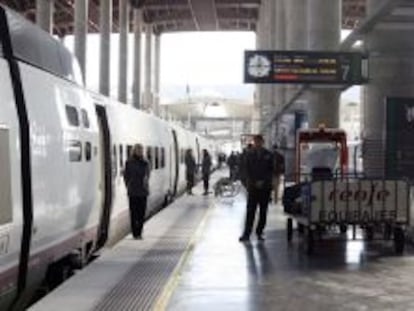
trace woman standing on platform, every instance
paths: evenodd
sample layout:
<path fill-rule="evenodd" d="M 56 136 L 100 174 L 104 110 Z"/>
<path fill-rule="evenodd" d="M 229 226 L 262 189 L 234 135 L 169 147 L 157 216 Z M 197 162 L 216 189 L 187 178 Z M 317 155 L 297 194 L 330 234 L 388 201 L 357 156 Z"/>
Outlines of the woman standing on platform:
<path fill-rule="evenodd" d="M 126 164 L 124 175 L 124 181 L 127 188 L 129 200 L 130 216 L 132 234 L 135 239 L 142 239 L 142 233 L 147 203 L 147 198 L 149 194 L 149 187 L 150 167 L 148 161 L 144 159 L 143 150 L 143 146 L 140 144 L 136 144 L 133 149 L 132 153 Z"/>
<path fill-rule="evenodd" d="M 194 185 L 195 181 L 196 167 L 196 163 L 194 157 L 192 153 L 192 149 L 188 149 L 186 152 L 185 159 L 186 172 L 187 188 L 187 194 L 192 195 L 192 189 Z"/>
<path fill-rule="evenodd" d="M 203 149 L 202 169 L 202 175 L 204 186 L 204 195 L 208 195 L 209 185 L 209 181 L 211 169 L 212 161 L 211 163 L 211 158 L 207 150 L 205 149 Z"/>

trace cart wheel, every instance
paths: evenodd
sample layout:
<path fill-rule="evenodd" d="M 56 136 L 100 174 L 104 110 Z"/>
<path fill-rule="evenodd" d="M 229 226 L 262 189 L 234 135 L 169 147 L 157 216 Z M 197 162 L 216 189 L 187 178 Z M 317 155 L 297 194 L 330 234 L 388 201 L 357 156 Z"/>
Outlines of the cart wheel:
<path fill-rule="evenodd" d="M 345 234 L 347 231 L 347 225 L 345 224 L 341 224 L 340 227 L 340 232 L 341 234 Z"/>
<path fill-rule="evenodd" d="M 306 238 L 306 251 L 308 255 L 311 255 L 313 253 L 314 247 L 314 231 L 311 229 L 309 228 L 305 231 L 307 231 Z"/>
<path fill-rule="evenodd" d="M 297 229 L 299 234 L 304 234 L 305 232 L 305 228 L 303 224 L 299 224 L 298 222 Z"/>
<path fill-rule="evenodd" d="M 403 229 L 399 227 L 395 227 L 394 230 L 394 244 L 395 250 L 397 254 L 402 254 L 404 250 L 405 242 L 405 235 Z"/>
<path fill-rule="evenodd" d="M 374 231 L 372 226 L 367 226 L 365 230 L 366 234 L 366 238 L 368 241 L 372 241 L 374 236 Z"/>
<path fill-rule="evenodd" d="M 391 239 L 392 229 L 391 225 L 389 224 L 385 224 L 384 231 L 384 238 L 385 240 L 389 240 Z"/>
<path fill-rule="evenodd" d="M 290 242 L 292 241 L 293 231 L 293 222 L 291 218 L 288 218 L 287 221 L 287 241 Z"/>

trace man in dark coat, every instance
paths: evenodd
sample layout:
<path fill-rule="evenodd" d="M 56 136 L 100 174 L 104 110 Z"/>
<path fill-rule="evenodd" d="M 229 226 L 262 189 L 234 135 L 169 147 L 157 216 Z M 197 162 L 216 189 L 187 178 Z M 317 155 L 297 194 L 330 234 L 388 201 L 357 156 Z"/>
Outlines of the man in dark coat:
<path fill-rule="evenodd" d="M 268 205 L 272 188 L 273 157 L 272 153 L 263 147 L 264 141 L 262 135 L 256 135 L 254 138 L 254 146 L 252 150 L 246 154 L 245 161 L 245 176 L 248 195 L 247 206 L 247 210 L 244 230 L 242 236 L 238 239 L 242 242 L 247 242 L 249 241 L 254 222 L 257 205 L 259 205 L 259 220 L 256 229 L 256 234 L 259 241 L 264 241 L 263 232 L 266 224 Z"/>
<path fill-rule="evenodd" d="M 147 198 L 149 194 L 149 188 L 150 166 L 147 160 L 144 159 L 143 145 L 138 144 L 134 146 L 131 156 L 126 163 L 124 174 L 124 180 L 127 190 L 129 199 L 130 217 L 131 226 L 133 237 L 136 239 L 141 239 L 147 203 Z"/>
<path fill-rule="evenodd" d="M 230 172 L 230 176 L 228 177 L 232 180 L 236 180 L 237 166 L 238 163 L 236 153 L 233 151 L 232 151 L 227 161 L 227 164 L 229 168 Z"/>
<path fill-rule="evenodd" d="M 192 149 L 188 149 L 185 156 L 186 175 L 187 185 L 187 194 L 192 195 L 192 189 L 195 183 L 196 165 L 196 163 L 194 157 L 192 153 Z"/>
<path fill-rule="evenodd" d="M 204 195 L 208 195 L 209 185 L 209 181 L 211 169 L 212 164 L 210 155 L 206 149 L 203 149 L 202 169 L 202 175 L 204 186 Z"/>

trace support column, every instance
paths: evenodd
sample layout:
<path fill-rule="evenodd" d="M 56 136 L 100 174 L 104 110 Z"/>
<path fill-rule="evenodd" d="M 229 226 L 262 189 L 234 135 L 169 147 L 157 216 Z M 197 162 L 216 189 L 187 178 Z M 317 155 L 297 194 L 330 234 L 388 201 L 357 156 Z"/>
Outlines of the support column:
<path fill-rule="evenodd" d="M 118 93 L 118 97 L 119 101 L 123 103 L 127 103 L 127 97 L 128 93 L 127 90 L 127 77 L 128 55 L 128 44 L 129 22 L 129 0 L 119 0 L 119 25 L 120 29 L 119 54 L 119 70 Z"/>
<path fill-rule="evenodd" d="M 285 0 L 284 4 L 285 8 L 286 34 L 285 40 L 286 47 L 285 45 L 286 50 L 306 50 L 307 48 L 307 4 L 307 0 Z M 286 85 L 285 90 L 285 97 L 286 101 L 290 101 L 291 99 L 301 86 L 295 85 Z M 300 103 L 293 105 L 292 109 L 300 109 L 303 107 L 297 107 Z"/>
<path fill-rule="evenodd" d="M 384 135 L 386 128 L 385 108 L 384 104 L 386 97 L 414 97 L 414 89 L 411 84 L 414 79 L 414 64 L 412 56 L 414 52 L 414 43 L 412 39 L 413 31 L 408 26 L 405 30 L 403 25 L 401 29 L 390 29 L 377 27 L 365 37 L 365 45 L 370 55 L 370 81 L 363 89 L 363 97 L 364 99 L 362 115 L 363 119 L 363 159 L 364 171 L 367 176 L 382 176 L 384 173 L 385 153 L 384 155 L 385 146 Z M 367 5 L 368 15 L 374 12 L 381 4 L 379 0 L 368 0 Z"/>
<path fill-rule="evenodd" d="M 134 9 L 134 67 L 133 90 L 133 104 L 137 109 L 141 109 L 143 105 L 141 101 L 141 46 L 142 24 L 142 9 Z"/>
<path fill-rule="evenodd" d="M 110 42 L 110 38 L 112 27 L 112 0 L 101 0 L 100 3 L 100 32 L 101 36 L 100 45 L 100 85 L 99 89 L 101 94 L 108 96 L 110 95 L 110 49 L 111 45 Z"/>
<path fill-rule="evenodd" d="M 145 99 L 144 101 L 146 110 L 150 111 L 154 111 L 154 109 L 152 101 L 152 25 L 150 24 L 146 24 L 145 27 L 146 32 L 145 39 L 145 93 L 144 95 Z"/>
<path fill-rule="evenodd" d="M 263 0 L 260 10 L 260 28 L 259 39 L 260 49 L 267 50 L 272 50 L 275 46 L 275 40 L 274 31 L 275 33 L 274 10 L 275 4 L 274 0 Z M 272 127 L 265 127 L 269 122 L 274 110 L 274 86 L 270 84 L 265 84 L 259 86 L 259 92 L 260 98 L 259 102 L 260 116 L 260 132 L 264 135 L 265 143 L 268 148 L 271 143 L 271 137 Z"/>
<path fill-rule="evenodd" d="M 308 50 L 331 51 L 337 50 L 340 42 L 341 23 L 342 11 L 342 0 L 308 0 Z M 324 123 L 328 127 L 335 128 L 339 126 L 339 105 L 340 91 L 333 89 L 312 90 L 308 97 L 308 105 L 309 127 L 317 127 L 320 123 Z"/>
<path fill-rule="evenodd" d="M 52 34 L 53 30 L 53 22 L 54 4 L 54 0 L 36 0 L 36 22 L 42 29 L 51 34 Z"/>
<path fill-rule="evenodd" d="M 155 114 L 160 117 L 160 63 L 160 59 L 161 43 L 161 39 L 159 34 L 158 34 L 156 35 L 155 36 L 155 47 L 154 45 L 155 52 L 154 73 L 154 100 Z"/>
<path fill-rule="evenodd" d="M 74 36 L 75 34 L 74 43 L 74 48 L 75 54 L 78 60 L 82 73 L 84 81 L 86 81 L 86 50 L 87 46 L 88 16 L 88 0 L 82 1 L 75 1 L 75 7 Z"/>

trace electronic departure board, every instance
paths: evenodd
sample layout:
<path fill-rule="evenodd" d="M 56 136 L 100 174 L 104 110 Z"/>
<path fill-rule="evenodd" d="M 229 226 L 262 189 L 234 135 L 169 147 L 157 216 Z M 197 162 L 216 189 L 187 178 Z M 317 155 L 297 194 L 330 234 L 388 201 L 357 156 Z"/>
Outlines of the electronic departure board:
<path fill-rule="evenodd" d="M 245 51 L 244 77 L 245 83 L 286 83 L 309 84 L 325 84 L 352 85 L 365 83 L 368 79 L 368 68 L 366 55 L 355 52 L 325 52 L 303 51 Z"/>

